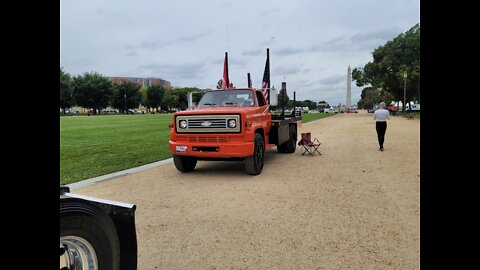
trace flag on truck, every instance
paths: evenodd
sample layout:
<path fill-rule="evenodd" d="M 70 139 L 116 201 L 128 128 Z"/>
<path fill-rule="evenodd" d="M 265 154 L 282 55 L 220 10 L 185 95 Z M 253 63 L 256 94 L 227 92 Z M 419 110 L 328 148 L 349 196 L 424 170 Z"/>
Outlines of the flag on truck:
<path fill-rule="evenodd" d="M 267 48 L 267 57 L 262 83 L 262 92 L 264 96 L 267 103 L 268 105 L 269 103 L 269 97 L 268 97 L 270 81 L 269 55 L 269 51 Z"/>
<path fill-rule="evenodd" d="M 228 77 L 228 54 L 226 51 L 225 54 L 224 66 L 223 77 L 222 84 L 221 88 L 224 89 L 228 89 L 230 84 Z"/>

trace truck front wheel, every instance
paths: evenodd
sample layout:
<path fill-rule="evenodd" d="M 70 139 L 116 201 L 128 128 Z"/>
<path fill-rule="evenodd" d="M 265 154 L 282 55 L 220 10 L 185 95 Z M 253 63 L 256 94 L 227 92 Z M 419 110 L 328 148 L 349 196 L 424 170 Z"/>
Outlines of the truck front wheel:
<path fill-rule="evenodd" d="M 173 155 L 173 158 L 175 166 L 180 172 L 189 172 L 193 171 L 197 163 L 197 159 L 195 157 L 183 156 Z"/>
<path fill-rule="evenodd" d="M 265 154 L 264 142 L 263 137 L 258 133 L 256 133 L 254 137 L 254 152 L 252 156 L 246 158 L 245 161 L 245 167 L 247 172 L 252 175 L 259 175 L 262 171 L 264 163 L 264 152 Z"/>
<path fill-rule="evenodd" d="M 80 214 L 71 214 L 60 218 L 60 269 L 83 270 L 118 270 L 120 266 L 120 248 L 117 233 L 115 226 L 108 216 L 90 207 L 86 207 L 93 212 L 88 215 L 84 213 Z M 76 204 L 71 207 L 81 207 Z"/>

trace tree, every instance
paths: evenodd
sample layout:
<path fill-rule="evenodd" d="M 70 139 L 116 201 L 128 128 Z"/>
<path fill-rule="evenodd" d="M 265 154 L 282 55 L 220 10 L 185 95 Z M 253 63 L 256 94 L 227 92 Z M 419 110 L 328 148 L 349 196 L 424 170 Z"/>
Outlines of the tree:
<path fill-rule="evenodd" d="M 142 105 L 146 107 L 147 107 L 147 111 L 148 110 L 147 101 L 147 93 L 148 87 L 144 86 L 141 86 L 139 91 L 140 97 L 141 95 L 140 104 Z"/>
<path fill-rule="evenodd" d="M 148 87 L 147 92 L 147 98 L 146 107 L 149 108 L 155 108 L 157 112 L 159 110 L 157 109 L 161 106 L 165 91 L 164 87 L 161 85 L 152 85 Z"/>
<path fill-rule="evenodd" d="M 167 107 L 169 111 L 173 109 L 173 108 L 177 108 L 179 103 L 179 97 L 175 90 L 176 89 L 171 89 L 168 91 L 166 91 L 162 100 L 162 104 Z"/>
<path fill-rule="evenodd" d="M 198 104 L 198 103 L 205 93 L 206 92 L 202 92 L 198 91 L 200 92 L 193 92 L 192 97 L 194 103 L 197 104 Z"/>
<path fill-rule="evenodd" d="M 304 107 L 309 107 L 310 111 L 311 110 L 317 109 L 317 104 L 313 101 L 309 100 L 305 100 L 304 103 Z"/>
<path fill-rule="evenodd" d="M 70 74 L 64 72 L 61 66 L 60 71 L 60 107 L 63 111 L 63 114 L 65 114 L 65 110 L 68 108 L 72 107 L 73 103 L 73 81 Z"/>
<path fill-rule="evenodd" d="M 107 78 L 103 76 L 96 72 L 92 72 L 90 73 L 86 73 L 82 76 L 80 75 L 73 78 L 73 97 L 76 102 L 76 104 L 85 108 L 89 108 L 93 109 L 93 113 L 96 114 L 98 109 L 102 109 L 107 107 L 110 103 L 113 95 L 113 87 L 111 81 Z"/>
<path fill-rule="evenodd" d="M 372 87 L 367 87 L 362 90 L 361 97 L 360 101 L 358 103 L 358 107 L 361 108 L 366 109 L 371 108 L 376 105 L 383 101 L 387 104 L 385 105 L 390 105 L 390 102 L 394 100 L 394 97 L 388 92 L 384 90 L 380 89 L 375 89 Z"/>
<path fill-rule="evenodd" d="M 197 93 L 201 91 L 198 88 L 194 87 L 186 87 L 182 88 L 173 88 L 168 90 L 165 94 L 162 102 L 163 104 L 171 109 L 173 108 L 177 108 L 181 110 L 185 110 L 188 106 L 188 93 L 190 92 Z M 193 101 L 195 101 L 195 96 L 197 95 L 193 95 Z M 200 98 L 198 96 L 197 98 L 197 103 Z"/>
<path fill-rule="evenodd" d="M 124 113 L 127 113 L 129 109 L 138 108 L 141 101 L 141 95 L 139 91 L 141 86 L 132 82 L 126 81 L 114 85 L 114 95 L 112 107 L 116 108 Z"/>
<path fill-rule="evenodd" d="M 369 62 L 362 68 L 355 68 L 352 72 L 352 77 L 356 82 L 356 86 L 371 86 L 376 89 L 379 88 L 391 94 L 394 100 L 403 100 L 404 90 L 404 80 L 403 73 L 407 72 L 406 89 L 407 101 L 416 100 L 420 101 L 420 25 L 416 24 L 412 28 L 389 41 L 384 45 L 377 48 L 372 52 L 373 62 Z"/>

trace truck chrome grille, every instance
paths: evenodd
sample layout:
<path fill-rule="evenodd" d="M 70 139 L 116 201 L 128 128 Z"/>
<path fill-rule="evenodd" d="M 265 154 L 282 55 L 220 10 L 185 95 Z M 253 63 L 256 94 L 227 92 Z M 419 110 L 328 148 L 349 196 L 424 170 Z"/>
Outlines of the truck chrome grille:
<path fill-rule="evenodd" d="M 187 128 L 226 128 L 227 126 L 227 119 L 198 119 L 192 120 L 194 119 L 188 119 L 187 122 Z"/>
<path fill-rule="evenodd" d="M 176 132 L 179 133 L 240 133 L 242 124 L 241 119 L 239 114 L 229 114 L 221 115 L 182 115 L 176 116 L 175 122 L 176 124 Z M 236 126 L 232 128 L 228 126 L 228 120 L 236 120 Z M 180 121 L 186 121 L 186 128 L 180 128 Z M 210 142 L 208 137 L 204 142 Z M 200 140 L 200 137 L 196 138 L 196 139 Z"/>

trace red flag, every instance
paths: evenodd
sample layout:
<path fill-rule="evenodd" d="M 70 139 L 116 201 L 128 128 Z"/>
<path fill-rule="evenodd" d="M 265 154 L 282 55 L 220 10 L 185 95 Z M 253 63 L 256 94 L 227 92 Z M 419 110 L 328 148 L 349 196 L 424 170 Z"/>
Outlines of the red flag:
<path fill-rule="evenodd" d="M 230 84 L 228 76 L 228 54 L 226 51 L 225 53 L 224 68 L 222 84 L 222 89 L 228 89 Z"/>

